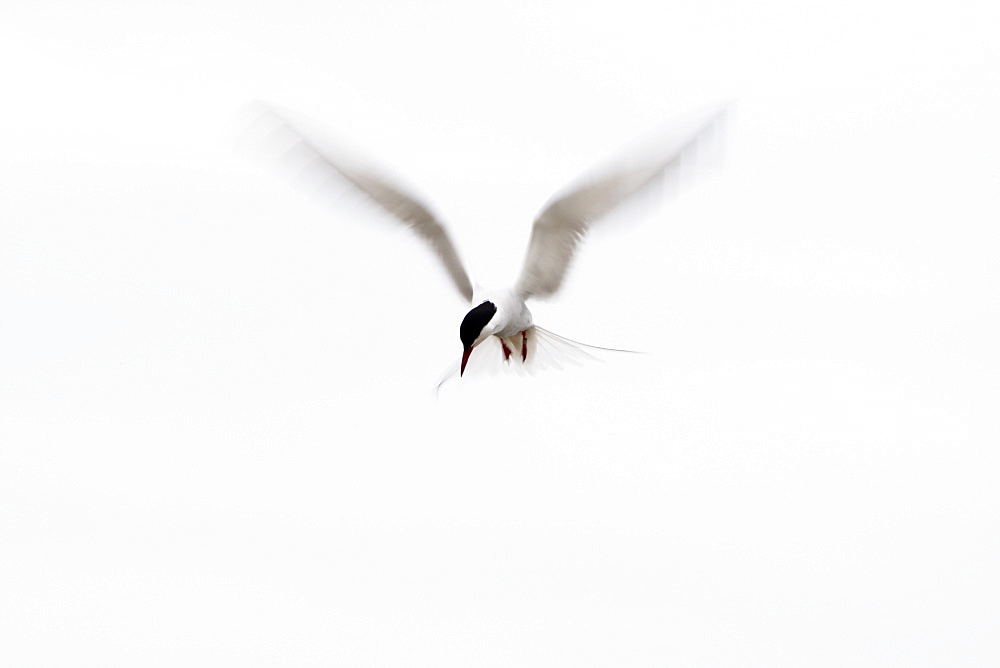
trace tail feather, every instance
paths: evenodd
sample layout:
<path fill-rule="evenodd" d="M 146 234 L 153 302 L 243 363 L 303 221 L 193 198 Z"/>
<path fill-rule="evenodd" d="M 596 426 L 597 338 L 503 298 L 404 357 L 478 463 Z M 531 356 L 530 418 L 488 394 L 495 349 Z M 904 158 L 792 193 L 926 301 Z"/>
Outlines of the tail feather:
<path fill-rule="evenodd" d="M 608 348 L 582 343 L 556 334 L 535 324 L 527 330 L 526 355 L 522 360 L 522 342 L 520 334 L 503 340 L 511 354 L 506 360 L 500 338 L 490 337 L 478 346 L 471 356 L 464 375 L 472 377 L 512 371 L 521 374 L 529 374 L 548 369 L 564 369 L 567 365 L 580 366 L 589 361 L 604 362 L 597 354 L 601 352 L 612 352 L 634 354 L 642 354 L 635 351 Z M 448 381 L 459 376 L 459 363 L 455 362 L 443 375 L 437 386 L 438 391 Z"/>

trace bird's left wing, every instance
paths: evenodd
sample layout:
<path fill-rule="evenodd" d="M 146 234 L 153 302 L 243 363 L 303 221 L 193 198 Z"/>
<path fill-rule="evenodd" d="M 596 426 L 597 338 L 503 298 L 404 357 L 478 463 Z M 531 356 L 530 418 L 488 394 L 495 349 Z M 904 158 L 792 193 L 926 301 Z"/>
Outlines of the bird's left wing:
<path fill-rule="evenodd" d="M 515 289 L 523 299 L 549 297 L 558 291 L 569 269 L 575 250 L 592 225 L 635 196 L 659 182 L 666 173 L 680 168 L 682 163 L 696 158 L 698 144 L 709 138 L 722 123 L 725 111 L 719 111 L 693 124 L 689 123 L 679 130 L 675 129 L 659 149 L 645 149 L 646 156 L 632 154 L 600 172 L 598 176 L 584 179 L 549 201 L 535 219 L 524 263 Z"/>
<path fill-rule="evenodd" d="M 428 244 L 442 262 L 455 286 L 466 301 L 472 301 L 473 291 L 471 281 L 445 228 L 424 204 L 370 168 L 339 156 L 301 129 L 298 124 L 276 109 L 265 107 L 257 121 L 265 121 L 271 128 L 271 133 L 288 133 L 294 141 L 293 151 L 304 154 L 309 162 L 323 170 L 328 171 L 351 184 L 371 201 L 411 229 Z"/>

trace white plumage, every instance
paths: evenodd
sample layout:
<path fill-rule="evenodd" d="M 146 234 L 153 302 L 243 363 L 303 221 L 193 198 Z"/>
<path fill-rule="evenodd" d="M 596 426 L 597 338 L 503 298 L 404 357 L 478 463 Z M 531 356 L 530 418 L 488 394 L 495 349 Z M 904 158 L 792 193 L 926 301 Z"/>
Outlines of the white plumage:
<path fill-rule="evenodd" d="M 473 349 L 489 346 L 499 350 L 489 352 L 500 357 L 511 367 L 529 370 L 592 357 L 585 349 L 602 349 L 563 338 L 534 325 L 526 300 L 553 297 L 562 285 L 578 245 L 592 225 L 641 192 L 661 182 L 666 174 L 698 158 L 698 145 L 713 136 L 723 123 L 724 110 L 702 115 L 699 120 L 669 134 L 668 141 L 651 141 L 590 176 L 582 178 L 548 201 L 534 221 L 524 262 L 514 286 L 504 289 L 473 288 L 473 283 L 453 244 L 449 234 L 429 208 L 369 166 L 357 163 L 321 142 L 287 114 L 272 108 L 263 108 L 257 121 L 267 124 L 271 137 L 281 135 L 293 145 L 287 151 L 302 160 L 353 185 L 377 206 L 414 231 L 435 253 L 462 298 L 474 306 L 462 323 L 463 357 L 444 377 L 442 384 L 457 372 L 463 374 Z"/>

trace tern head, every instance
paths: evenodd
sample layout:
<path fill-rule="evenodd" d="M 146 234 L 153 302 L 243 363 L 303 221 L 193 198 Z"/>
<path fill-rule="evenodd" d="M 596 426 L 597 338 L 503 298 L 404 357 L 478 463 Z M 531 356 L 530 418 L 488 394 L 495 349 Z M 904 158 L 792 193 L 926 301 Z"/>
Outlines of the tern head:
<path fill-rule="evenodd" d="M 463 346 L 463 356 L 461 366 L 460 375 L 463 373 L 474 346 L 491 333 L 486 330 L 487 326 L 496 314 L 497 308 L 495 304 L 489 301 L 484 301 L 467 313 L 460 326 L 460 336 Z"/>

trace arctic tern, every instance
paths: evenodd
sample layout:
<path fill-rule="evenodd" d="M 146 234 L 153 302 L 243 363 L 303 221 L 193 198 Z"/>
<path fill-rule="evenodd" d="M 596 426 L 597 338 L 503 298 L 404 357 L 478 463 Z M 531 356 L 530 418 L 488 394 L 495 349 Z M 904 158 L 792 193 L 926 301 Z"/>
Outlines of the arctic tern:
<path fill-rule="evenodd" d="M 495 290 L 473 284 L 444 226 L 426 206 L 377 171 L 324 144 L 316 135 L 305 130 L 297 116 L 266 106 L 256 116 L 267 128 L 268 136 L 283 135 L 297 159 L 345 181 L 424 240 L 435 253 L 463 299 L 473 305 L 460 324 L 459 333 L 463 351 L 460 364 L 456 364 L 459 376 L 464 375 L 473 351 L 485 343 L 498 344 L 503 361 L 528 368 L 558 362 L 555 358 L 588 356 L 586 348 L 610 349 L 587 345 L 558 336 L 534 324 L 527 300 L 548 298 L 557 293 L 563 283 L 575 251 L 591 226 L 633 197 L 663 181 L 665 175 L 697 160 L 700 146 L 711 140 L 723 123 L 725 109 L 701 115 L 681 125 L 675 124 L 666 142 L 650 140 L 638 150 L 566 188 L 548 201 L 534 220 L 526 255 L 518 278 L 513 286 Z M 442 384 L 455 374 L 454 366 L 444 377 Z"/>

